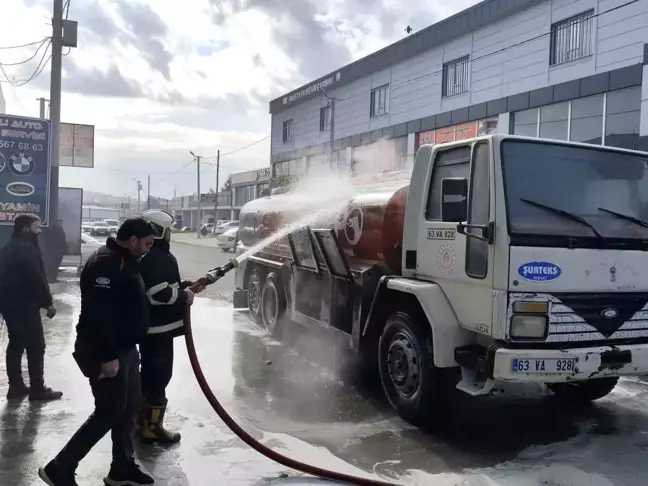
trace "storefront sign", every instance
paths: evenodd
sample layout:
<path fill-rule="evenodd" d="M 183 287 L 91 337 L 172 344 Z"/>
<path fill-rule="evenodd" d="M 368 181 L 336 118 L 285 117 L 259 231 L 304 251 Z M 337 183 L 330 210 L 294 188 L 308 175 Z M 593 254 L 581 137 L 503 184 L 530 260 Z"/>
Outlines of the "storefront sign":
<path fill-rule="evenodd" d="M 418 147 L 427 144 L 439 144 L 468 139 L 497 132 L 497 117 L 445 127 L 438 129 L 418 133 Z"/>
<path fill-rule="evenodd" d="M 318 92 L 322 91 L 341 80 L 341 73 L 337 71 L 337 73 L 303 88 L 284 97 L 283 96 L 282 102 L 284 106 L 287 105 Z"/>
<path fill-rule="evenodd" d="M 268 166 L 268 168 L 260 169 L 256 171 L 256 175 L 257 181 L 261 179 L 266 179 L 270 178 L 271 174 L 271 170 Z"/>
<path fill-rule="evenodd" d="M 0 114 L 0 225 L 12 225 L 15 217 L 22 213 L 31 213 L 40 217 L 43 226 L 48 226 L 49 212 L 50 170 L 51 163 L 50 150 L 51 128 L 49 120 L 38 119 Z"/>

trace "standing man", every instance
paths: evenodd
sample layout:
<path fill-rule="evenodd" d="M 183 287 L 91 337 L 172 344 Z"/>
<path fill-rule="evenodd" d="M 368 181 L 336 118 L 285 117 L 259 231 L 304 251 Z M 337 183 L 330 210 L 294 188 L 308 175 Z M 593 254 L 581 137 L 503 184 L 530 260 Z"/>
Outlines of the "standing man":
<path fill-rule="evenodd" d="M 40 313 L 40 309 L 46 309 L 48 318 L 52 319 L 56 313 L 49 287 L 42 257 L 38 244 L 38 236 L 41 231 L 41 222 L 38 216 L 30 214 L 22 214 L 15 217 L 13 232 L 10 240 L 0 252 L 0 310 L 7 325 L 9 342 L 6 354 L 6 367 L 9 384 L 7 399 L 17 399 L 29 395 L 30 400 L 54 400 L 62 398 L 62 393 L 44 386 L 44 373 L 45 337 Z M 22 356 L 26 349 L 31 387 L 27 387 L 22 378 Z"/>
<path fill-rule="evenodd" d="M 143 282 L 138 271 L 138 261 L 152 246 L 154 229 L 142 217 L 124 220 L 115 238 L 111 237 L 86 262 L 80 277 L 81 307 L 73 356 L 82 372 L 89 380 L 95 403 L 95 410 L 55 458 L 39 471 L 40 478 L 50 486 L 77 486 L 74 476 L 79 463 L 110 430 L 113 445 L 111 470 L 104 481 L 107 486 L 137 486 L 154 484 L 153 478 L 142 471 L 135 461 L 132 435 L 141 400 L 139 366 L 139 356 L 136 346 L 145 337 L 148 330 L 149 310 Z"/>
<path fill-rule="evenodd" d="M 142 217 L 155 228 L 154 243 L 151 250 L 140 263 L 140 270 L 151 306 L 150 325 L 147 336 L 140 345 L 143 406 L 141 414 L 141 440 L 146 443 L 172 444 L 179 442 L 181 437 L 179 433 L 167 431 L 163 424 L 167 403 L 165 390 L 172 378 L 174 350 L 174 338 L 184 334 L 183 321 L 187 305 L 193 304 L 194 294 L 189 288 L 193 282 L 181 281 L 177 260 L 170 251 L 171 228 L 175 219 L 167 212 L 160 210 L 150 210 L 142 213 Z"/>

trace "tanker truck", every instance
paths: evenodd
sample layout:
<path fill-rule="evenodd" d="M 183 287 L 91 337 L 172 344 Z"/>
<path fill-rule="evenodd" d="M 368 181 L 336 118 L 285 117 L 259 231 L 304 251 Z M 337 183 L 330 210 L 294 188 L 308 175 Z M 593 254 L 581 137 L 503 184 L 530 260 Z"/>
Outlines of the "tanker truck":
<path fill-rule="evenodd" d="M 335 218 L 298 227 L 278 241 L 259 249 L 236 269 L 235 307 L 243 307 L 273 335 L 278 336 L 286 322 L 332 331 L 378 371 L 386 399 L 401 416 L 414 423 L 426 419 L 443 398 L 448 375 L 453 377 L 452 386 L 472 396 L 487 395 L 504 382 L 534 382 L 563 399 L 580 402 L 600 399 L 611 392 L 621 376 L 648 373 L 648 153 L 579 143 L 498 134 L 439 145 L 424 145 L 417 151 L 412 172 L 389 181 L 360 184 L 354 196 Z M 288 193 L 255 200 L 241 208 L 239 251 L 245 251 L 300 218 L 301 205 Z"/>

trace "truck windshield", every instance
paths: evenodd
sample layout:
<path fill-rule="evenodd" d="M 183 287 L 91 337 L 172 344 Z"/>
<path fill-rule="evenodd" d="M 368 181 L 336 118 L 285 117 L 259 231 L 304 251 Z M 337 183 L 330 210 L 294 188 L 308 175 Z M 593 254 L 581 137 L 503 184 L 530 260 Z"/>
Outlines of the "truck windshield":
<path fill-rule="evenodd" d="M 509 140 L 502 141 L 501 152 L 508 217 L 509 233 L 514 234 L 595 238 L 648 239 L 648 178 L 645 174 L 648 169 L 648 156 L 601 149 L 595 146 L 588 148 L 544 141 Z"/>

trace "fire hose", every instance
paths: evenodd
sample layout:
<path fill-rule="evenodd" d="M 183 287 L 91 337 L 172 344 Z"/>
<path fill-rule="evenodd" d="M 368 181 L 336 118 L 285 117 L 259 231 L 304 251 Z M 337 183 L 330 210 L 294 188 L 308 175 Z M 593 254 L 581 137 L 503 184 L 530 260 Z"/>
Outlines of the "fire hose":
<path fill-rule="evenodd" d="M 398 486 L 398 484 L 341 473 L 304 463 L 286 456 L 277 452 L 258 441 L 242 428 L 225 409 L 214 394 L 202 370 L 197 354 L 192 331 L 190 307 L 188 305 L 184 319 L 185 340 L 191 365 L 196 378 L 203 393 L 215 412 L 231 431 L 250 447 L 271 460 L 287 467 L 315 477 L 342 482 L 353 485 L 364 486 Z M 191 289 L 197 291 L 216 282 L 231 270 L 238 266 L 238 260 L 232 259 L 229 263 L 211 270 L 203 277 L 193 283 Z"/>

